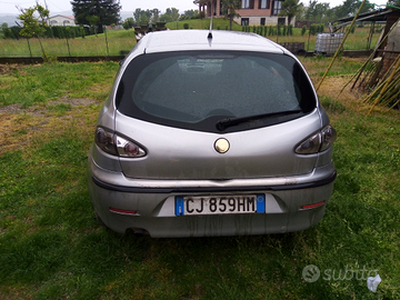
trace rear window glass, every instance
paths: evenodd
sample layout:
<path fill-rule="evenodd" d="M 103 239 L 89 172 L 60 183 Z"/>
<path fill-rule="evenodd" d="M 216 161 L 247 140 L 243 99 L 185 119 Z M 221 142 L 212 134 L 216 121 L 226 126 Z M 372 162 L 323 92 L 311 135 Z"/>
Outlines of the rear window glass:
<path fill-rule="evenodd" d="M 174 52 L 159 54 L 145 54 L 136 58 L 130 63 L 122 77 L 117 94 L 117 107 L 121 113 L 144 120 L 177 127 L 199 130 L 212 131 L 222 131 L 216 127 L 216 121 L 227 119 L 243 119 L 243 122 L 237 122 L 223 129 L 223 131 L 243 130 L 277 123 L 298 117 L 313 110 L 316 104 L 313 91 L 308 79 L 302 69 L 294 59 L 284 55 L 235 52 Z"/>

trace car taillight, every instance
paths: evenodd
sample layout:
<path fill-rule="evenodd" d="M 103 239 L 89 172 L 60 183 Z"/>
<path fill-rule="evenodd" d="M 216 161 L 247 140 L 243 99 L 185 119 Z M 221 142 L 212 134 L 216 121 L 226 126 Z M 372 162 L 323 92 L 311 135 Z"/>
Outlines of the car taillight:
<path fill-rule="evenodd" d="M 312 154 L 324 151 L 328 149 L 333 143 L 336 139 L 337 133 L 332 126 L 329 125 L 324 128 L 318 133 L 313 135 L 296 147 L 295 152 L 299 154 Z"/>
<path fill-rule="evenodd" d="M 122 157 L 135 158 L 146 156 L 146 152 L 135 143 L 119 136 L 118 135 L 104 129 L 105 128 L 97 127 L 95 135 L 95 142 L 98 147 L 105 152 L 113 155 L 117 155 Z"/>
<path fill-rule="evenodd" d="M 105 152 L 110 154 L 117 155 L 116 147 L 114 142 L 113 133 L 109 132 L 99 126 L 96 130 L 95 137 L 95 142 L 99 148 Z"/>
<path fill-rule="evenodd" d="M 133 158 L 142 157 L 146 155 L 146 152 L 133 142 L 121 137 L 116 135 L 116 141 L 118 152 L 118 154 L 122 157 L 126 157 Z"/>
<path fill-rule="evenodd" d="M 327 150 L 333 143 L 336 139 L 337 135 L 336 131 L 332 126 L 328 125 L 328 126 L 324 128 L 321 132 L 322 137 L 321 140 L 322 141 L 320 150 L 319 151 L 321 152 Z"/>

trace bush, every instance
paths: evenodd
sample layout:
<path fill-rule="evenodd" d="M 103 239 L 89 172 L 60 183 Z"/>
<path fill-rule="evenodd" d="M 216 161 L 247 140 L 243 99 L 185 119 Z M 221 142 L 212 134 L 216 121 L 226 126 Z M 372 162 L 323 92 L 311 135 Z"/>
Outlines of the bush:
<path fill-rule="evenodd" d="M 305 24 L 302 28 L 301 33 L 302 36 L 304 36 L 307 30 L 307 26 Z"/>
<path fill-rule="evenodd" d="M 184 23 L 183 26 L 184 29 L 189 29 L 189 24 L 188 23 Z"/>
<path fill-rule="evenodd" d="M 3 28 L 4 36 L 5 39 L 17 39 L 17 40 L 21 38 L 21 36 L 19 34 L 21 30 L 21 28 L 17 26 L 13 26 L 8 28 Z"/>
<path fill-rule="evenodd" d="M 243 25 L 242 27 L 242 31 L 245 32 L 250 32 L 250 26 L 246 25 Z"/>
<path fill-rule="evenodd" d="M 309 33 L 312 35 L 316 35 L 318 32 L 318 25 L 316 24 L 311 24 L 310 27 Z"/>
<path fill-rule="evenodd" d="M 287 30 L 287 26 L 285 25 L 283 25 L 282 30 L 282 35 L 284 36 L 288 35 Z"/>
<path fill-rule="evenodd" d="M 43 35 L 44 37 L 49 38 L 57 38 L 61 39 L 68 38 L 73 38 L 81 36 L 84 37 L 85 35 L 85 31 L 83 27 L 75 26 L 71 27 L 67 26 L 53 26 L 49 27 L 46 27 L 46 29 Z M 17 26 L 13 26 L 13 27 L 3 29 L 4 33 L 4 38 L 9 39 L 18 39 L 22 38 L 19 34 L 22 28 L 21 28 Z"/>
<path fill-rule="evenodd" d="M 131 17 L 127 18 L 122 24 L 123 27 L 126 31 L 127 30 L 134 27 L 134 19 Z"/>
<path fill-rule="evenodd" d="M 289 25 L 288 28 L 288 32 L 287 30 L 288 35 L 293 36 L 293 25 Z"/>
<path fill-rule="evenodd" d="M 280 36 L 282 35 L 282 26 L 279 22 L 276 27 L 277 29 L 277 35 Z"/>
<path fill-rule="evenodd" d="M 275 30 L 273 26 L 269 26 L 268 31 L 268 36 L 272 36 L 275 35 Z"/>

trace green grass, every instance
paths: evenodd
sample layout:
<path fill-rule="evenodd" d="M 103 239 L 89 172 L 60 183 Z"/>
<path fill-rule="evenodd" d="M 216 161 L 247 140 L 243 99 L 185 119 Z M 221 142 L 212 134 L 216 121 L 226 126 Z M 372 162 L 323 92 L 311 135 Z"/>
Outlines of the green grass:
<path fill-rule="evenodd" d="M 351 75 L 357 72 L 363 64 L 363 61 L 355 59 L 351 59 L 342 57 L 338 57 L 335 61 L 327 76 L 338 76 Z M 332 57 L 325 57 L 322 55 L 317 55 L 319 56 L 305 57 L 300 58 L 302 62 L 306 67 L 308 72 L 311 77 L 316 78 L 322 77 L 325 73 L 327 68 L 327 62 L 331 62 Z"/>
<path fill-rule="evenodd" d="M 97 100 L 105 100 L 111 87 L 112 81 L 119 67 L 118 63 L 112 62 L 105 63 L 83 63 L 79 64 L 57 63 L 50 63 L 40 66 L 34 65 L 21 68 L 16 66 L 11 66 L 9 72 L 0 76 L 0 105 L 6 105 L 18 103 L 24 106 L 29 106 L 40 103 L 44 103 L 50 100 L 55 100 L 62 96 L 66 96 L 72 98 L 89 98 Z"/>
<path fill-rule="evenodd" d="M 99 56 L 116 55 L 120 55 L 120 51 L 130 50 L 136 45 L 136 41 L 133 28 L 132 30 L 113 30 L 107 31 L 107 41 L 104 33 L 85 37 L 86 38 L 64 39 L 42 39 L 43 47 L 48 57 L 65 56 L 88 56 L 95 55 Z M 37 56 L 41 57 L 42 53 L 38 39 L 34 38 L 29 40 L 31 51 L 30 53 L 27 39 L 14 40 L 8 39 L 0 39 L 0 57 L 29 56 L 32 51 L 32 56 Z"/>
<path fill-rule="evenodd" d="M 55 64 L 21 67 L 0 78 L 15 85 L 23 96 L 34 90 L 31 85 L 43 76 L 49 81 L 52 73 L 63 75 L 52 83 L 53 91 L 41 87 L 41 101 L 20 101 L 26 106 L 38 104 L 37 113 L 27 112 L 1 114 L 0 134 L 0 294 L 3 299 L 265 299 L 400 299 L 400 261 L 399 221 L 400 215 L 400 135 L 399 112 L 379 110 L 367 117 L 356 101 L 330 94 L 321 94 L 321 101 L 327 110 L 339 136 L 333 153 L 338 174 L 333 194 L 322 221 L 312 229 L 291 234 L 244 237 L 171 239 L 154 239 L 127 234 L 122 236 L 97 225 L 88 193 L 86 173 L 87 155 L 100 105 L 77 106 L 51 103 L 64 97 L 88 97 L 100 100 L 105 98 L 105 88 L 110 89 L 118 64 L 110 63 L 86 64 Z M 377 270 L 383 280 L 375 294 L 366 288 L 366 280 L 359 280 L 348 271 L 346 280 L 337 280 L 340 271 L 343 278 L 345 270 L 362 272 L 363 268 L 367 272 Z M 312 284 L 302 278 L 302 270 L 311 263 L 321 269 L 321 278 Z M 303 61 L 309 71 L 316 64 L 322 69 L 331 60 L 323 58 L 307 59 Z M 19 103 L 11 88 L 0 92 L 11 103 Z M 344 65 L 349 62 L 343 59 L 337 63 Z M 314 80 L 320 75 L 311 71 Z M 82 85 L 82 78 L 89 80 Z"/>

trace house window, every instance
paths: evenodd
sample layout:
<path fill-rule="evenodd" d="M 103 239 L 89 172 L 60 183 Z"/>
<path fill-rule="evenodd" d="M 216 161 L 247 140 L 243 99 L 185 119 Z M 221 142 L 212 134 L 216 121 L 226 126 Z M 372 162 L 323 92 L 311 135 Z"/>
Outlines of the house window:
<path fill-rule="evenodd" d="M 281 6 L 283 1 L 275 0 L 273 3 L 273 15 L 278 15 L 281 11 L 282 6 L 281 8 Z"/>
<path fill-rule="evenodd" d="M 249 24 L 249 18 L 242 18 L 241 21 L 241 25 L 244 26 L 248 26 Z"/>
<path fill-rule="evenodd" d="M 260 25 L 265 26 L 266 18 L 261 18 L 260 21 Z"/>
<path fill-rule="evenodd" d="M 259 9 L 270 9 L 270 0 L 259 0 Z"/>
<path fill-rule="evenodd" d="M 241 8 L 244 9 L 254 9 L 254 0 L 242 0 Z"/>

